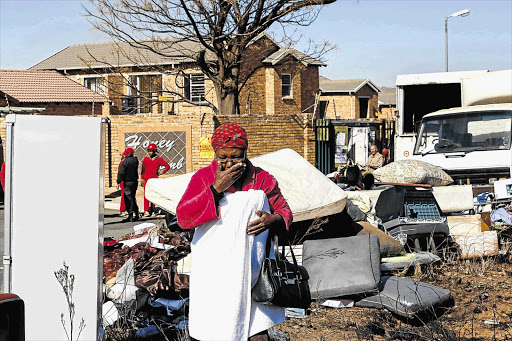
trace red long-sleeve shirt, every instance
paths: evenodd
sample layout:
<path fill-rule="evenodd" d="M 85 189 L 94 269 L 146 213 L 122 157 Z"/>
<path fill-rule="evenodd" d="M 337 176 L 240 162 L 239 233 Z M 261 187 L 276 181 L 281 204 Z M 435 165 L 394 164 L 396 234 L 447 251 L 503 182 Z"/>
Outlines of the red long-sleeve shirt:
<path fill-rule="evenodd" d="M 185 229 L 189 229 L 194 228 L 206 222 L 220 218 L 220 212 L 218 213 L 216 207 L 214 198 L 210 186 L 214 183 L 217 164 L 214 160 L 210 165 L 197 171 L 192 178 L 186 190 L 177 207 L 176 213 L 179 226 Z M 285 198 L 282 195 L 276 179 L 266 171 L 258 167 L 253 166 L 251 162 L 247 160 L 247 167 L 242 187 L 242 191 L 248 191 L 249 189 L 262 190 L 266 193 L 271 211 L 271 213 L 278 214 L 282 216 L 287 229 L 288 229 L 293 219 L 292 213 Z M 232 185 L 226 192 L 236 192 L 236 190 Z"/>
<path fill-rule="evenodd" d="M 169 165 L 163 158 L 159 156 L 152 160 L 149 156 L 145 156 L 142 162 L 141 177 L 143 180 L 147 180 L 158 177 L 157 173 L 161 165 L 164 168 L 161 173 L 164 173 L 170 169 Z"/>
<path fill-rule="evenodd" d="M 0 173 L 0 180 L 2 188 L 5 192 L 5 162 L 3 162 L 1 166 Z"/>

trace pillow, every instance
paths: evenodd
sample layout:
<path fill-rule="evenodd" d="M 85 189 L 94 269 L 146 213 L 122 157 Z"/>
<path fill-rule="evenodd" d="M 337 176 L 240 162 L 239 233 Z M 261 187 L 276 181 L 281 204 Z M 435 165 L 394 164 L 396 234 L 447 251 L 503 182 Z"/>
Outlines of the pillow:
<path fill-rule="evenodd" d="M 453 182 L 453 179 L 439 167 L 419 160 L 399 160 L 391 163 L 374 171 L 373 174 L 376 180 L 380 182 L 400 183 L 429 184 L 433 186 L 444 186 Z"/>
<path fill-rule="evenodd" d="M 440 257 L 434 254 L 429 252 L 419 251 L 420 252 L 408 253 L 402 256 L 398 256 L 386 258 L 382 258 L 380 268 L 382 272 L 388 272 L 415 266 L 417 264 L 421 265 L 435 262 L 440 261 Z"/>
<path fill-rule="evenodd" d="M 328 298 L 367 293 L 376 292 L 380 279 L 380 258 L 379 241 L 376 235 L 370 234 L 360 236 L 314 240 L 308 240 L 303 243 L 303 265 L 310 276 L 309 283 L 312 298 Z"/>

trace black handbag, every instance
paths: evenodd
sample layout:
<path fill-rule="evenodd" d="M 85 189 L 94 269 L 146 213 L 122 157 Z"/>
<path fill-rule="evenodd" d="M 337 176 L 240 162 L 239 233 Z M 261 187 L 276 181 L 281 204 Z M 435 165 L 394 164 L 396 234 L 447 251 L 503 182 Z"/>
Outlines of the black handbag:
<path fill-rule="evenodd" d="M 298 265 L 291 246 L 288 239 L 288 243 L 292 257 L 294 263 L 291 263 L 284 257 L 285 245 L 282 249 L 283 253 L 279 255 L 277 239 L 274 244 L 274 253 L 275 259 L 269 258 L 272 238 L 270 234 L 267 238 L 265 256 L 257 282 L 252 289 L 252 299 L 257 302 L 268 304 L 272 304 L 283 307 L 298 308 L 308 309 L 311 304 L 311 296 L 308 283 L 309 277 L 305 268 Z"/>

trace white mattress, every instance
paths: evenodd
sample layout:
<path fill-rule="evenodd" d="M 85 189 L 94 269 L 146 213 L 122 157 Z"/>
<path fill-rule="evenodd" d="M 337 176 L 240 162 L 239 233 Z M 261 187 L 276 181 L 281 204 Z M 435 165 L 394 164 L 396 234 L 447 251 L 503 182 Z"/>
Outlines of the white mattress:
<path fill-rule="evenodd" d="M 294 221 L 301 221 L 325 216 L 341 212 L 345 208 L 346 200 L 346 193 L 330 180 L 322 173 L 292 149 L 283 149 L 278 151 L 266 154 L 250 159 L 253 164 L 266 170 L 276 178 L 282 193 L 287 200 L 294 217 Z M 146 195 L 147 199 L 169 212 L 175 214 L 177 205 L 194 173 L 188 173 L 179 176 L 149 180 L 146 186 Z"/>

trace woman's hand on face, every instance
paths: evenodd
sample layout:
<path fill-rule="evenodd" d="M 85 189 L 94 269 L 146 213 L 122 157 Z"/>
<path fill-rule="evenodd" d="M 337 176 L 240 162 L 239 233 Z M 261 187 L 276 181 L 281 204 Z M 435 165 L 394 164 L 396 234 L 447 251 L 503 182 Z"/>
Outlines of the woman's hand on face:
<path fill-rule="evenodd" d="M 217 192 L 221 193 L 225 191 L 231 187 L 235 182 L 241 178 L 246 168 L 245 163 L 238 163 L 222 171 L 222 163 L 219 161 L 217 161 L 217 169 L 215 174 L 215 178 L 213 186 Z"/>
<path fill-rule="evenodd" d="M 260 218 L 254 221 L 250 222 L 248 226 L 247 233 L 257 235 L 274 226 L 283 221 L 282 215 L 276 214 L 270 214 L 264 211 L 259 210 L 255 212 Z"/>

